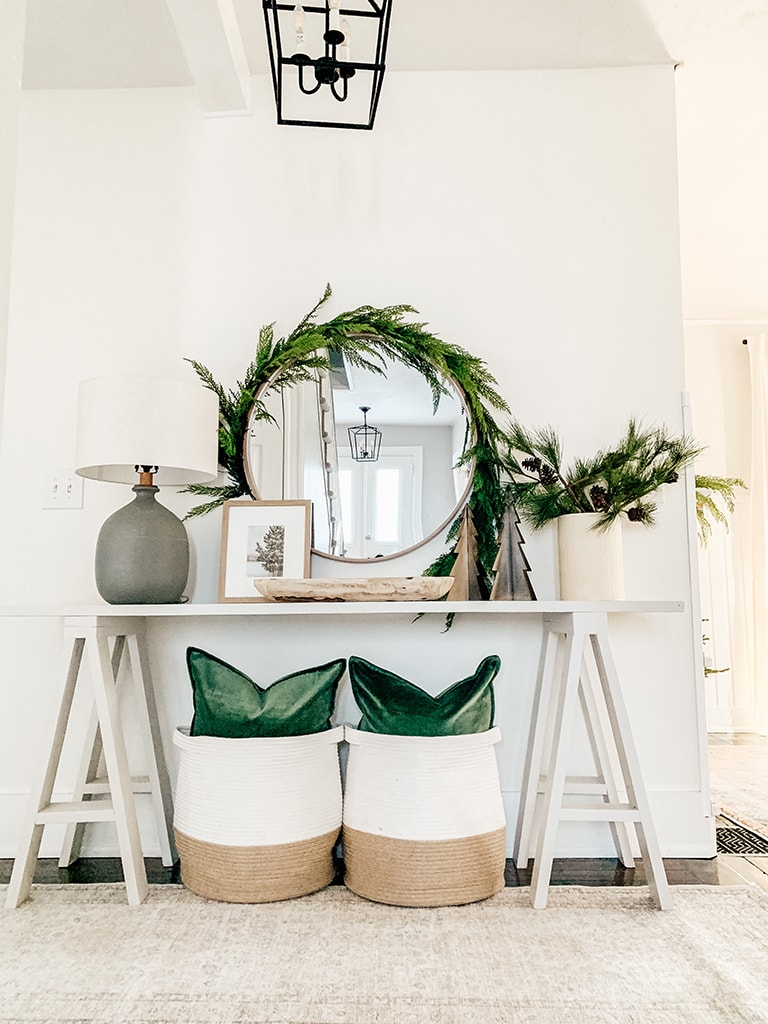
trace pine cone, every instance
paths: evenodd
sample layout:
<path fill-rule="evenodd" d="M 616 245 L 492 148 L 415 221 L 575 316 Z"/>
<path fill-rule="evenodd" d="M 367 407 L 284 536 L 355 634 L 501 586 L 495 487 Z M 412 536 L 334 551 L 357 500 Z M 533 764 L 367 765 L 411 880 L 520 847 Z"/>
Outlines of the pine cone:
<path fill-rule="evenodd" d="M 541 467 L 541 460 L 536 457 L 529 457 L 524 459 L 521 464 L 523 468 L 531 472 L 538 473 Z"/>
<path fill-rule="evenodd" d="M 558 475 L 549 465 L 542 465 L 539 471 L 539 478 L 541 483 L 546 486 L 552 485 L 558 482 Z"/>
<path fill-rule="evenodd" d="M 595 485 L 590 489 L 589 494 L 594 510 L 599 512 L 604 511 L 608 508 L 608 491 L 600 485 Z"/>
<path fill-rule="evenodd" d="M 633 522 L 645 522 L 648 516 L 646 509 L 641 506 L 632 507 L 627 510 L 628 519 Z"/>
<path fill-rule="evenodd" d="M 676 483 L 679 479 L 679 475 L 676 471 L 672 471 L 668 476 L 665 481 L 665 482 L 669 484 Z"/>

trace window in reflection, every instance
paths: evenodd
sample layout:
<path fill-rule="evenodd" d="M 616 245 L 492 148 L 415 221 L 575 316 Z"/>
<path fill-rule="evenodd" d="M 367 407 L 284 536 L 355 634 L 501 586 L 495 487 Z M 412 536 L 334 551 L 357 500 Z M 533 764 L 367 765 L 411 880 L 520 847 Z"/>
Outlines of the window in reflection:
<path fill-rule="evenodd" d="M 339 478 L 342 514 L 344 526 L 343 555 L 350 558 L 373 558 L 386 556 L 410 546 L 422 532 L 422 450 L 417 447 L 382 449 L 377 463 L 360 463 L 353 460 L 347 449 L 339 457 Z"/>

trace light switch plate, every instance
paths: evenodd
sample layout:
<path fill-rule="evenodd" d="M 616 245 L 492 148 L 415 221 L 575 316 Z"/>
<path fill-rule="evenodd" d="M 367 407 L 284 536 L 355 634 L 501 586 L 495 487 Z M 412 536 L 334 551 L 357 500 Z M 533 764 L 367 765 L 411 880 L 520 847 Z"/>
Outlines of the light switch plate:
<path fill-rule="evenodd" d="M 69 469 L 49 470 L 45 479 L 41 507 L 45 509 L 83 509 L 83 478 L 76 475 L 74 470 Z"/>

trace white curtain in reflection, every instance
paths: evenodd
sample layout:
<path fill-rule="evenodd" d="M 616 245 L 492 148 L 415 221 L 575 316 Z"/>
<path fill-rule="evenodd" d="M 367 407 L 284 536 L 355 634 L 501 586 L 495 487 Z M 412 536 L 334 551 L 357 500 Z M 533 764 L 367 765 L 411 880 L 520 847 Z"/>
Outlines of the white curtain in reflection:
<path fill-rule="evenodd" d="M 751 421 L 752 452 L 750 488 L 752 527 L 753 581 L 753 604 L 754 622 L 752 652 L 756 727 L 760 733 L 768 734 L 768 341 L 764 334 L 748 338 L 752 408 Z"/>

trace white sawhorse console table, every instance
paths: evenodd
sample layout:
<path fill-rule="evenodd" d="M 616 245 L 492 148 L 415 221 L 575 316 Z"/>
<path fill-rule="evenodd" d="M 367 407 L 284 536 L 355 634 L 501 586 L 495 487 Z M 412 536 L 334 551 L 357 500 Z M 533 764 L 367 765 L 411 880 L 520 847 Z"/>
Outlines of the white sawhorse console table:
<path fill-rule="evenodd" d="M 2 608 L 3 616 L 64 616 L 65 633 L 70 642 L 64 688 L 54 730 L 37 783 L 32 790 L 6 900 L 8 907 L 17 907 L 29 894 L 44 827 L 49 822 L 67 823 L 60 863 L 65 866 L 77 857 L 84 822 L 115 821 L 129 904 L 140 904 L 148 893 L 134 798 L 136 792 L 150 793 L 165 865 L 173 863 L 172 804 L 144 638 L 145 621 L 158 617 L 306 616 L 462 614 L 535 616 L 543 622 L 543 642 L 515 837 L 514 858 L 520 868 L 534 858 L 531 892 L 533 907 L 546 907 L 558 824 L 568 820 L 606 821 L 611 825 L 619 858 L 626 865 L 634 865 L 632 838 L 636 834 L 652 897 L 659 908 L 670 908 L 671 899 L 609 639 L 608 614 L 682 612 L 683 602 L 421 602 L 101 606 L 82 608 Z M 84 655 L 89 667 L 95 709 L 72 802 L 50 802 L 75 689 Z M 147 777 L 130 777 L 117 692 L 127 648 L 149 766 Z M 582 711 L 597 772 L 595 778 L 577 778 L 566 775 L 570 742 L 578 704 Z M 97 768 L 103 754 L 107 778 L 97 778 Z"/>
<path fill-rule="evenodd" d="M 32 791 L 6 899 L 9 909 L 17 906 L 28 898 L 44 827 L 48 823 L 66 824 L 59 865 L 68 867 L 78 856 L 85 822 L 113 821 L 116 826 L 128 901 L 137 906 L 146 898 L 148 888 L 133 794 L 150 793 L 158 832 L 163 864 L 171 866 L 176 858 L 172 829 L 172 796 L 164 757 L 154 694 L 144 642 L 143 618 L 130 619 L 99 614 L 65 616 L 64 632 L 70 643 L 63 691 L 52 737 L 40 775 Z M 84 660 L 88 665 L 93 704 L 82 760 L 74 788 L 73 801 L 51 801 L 75 692 Z M 148 765 L 147 776 L 131 777 L 120 716 L 117 687 L 128 659 Z M 97 775 L 103 757 L 106 777 Z"/>
<path fill-rule="evenodd" d="M 610 824 L 619 861 L 625 866 L 634 867 L 632 835 L 636 833 L 651 895 L 659 909 L 671 909 L 672 902 L 629 720 L 609 642 L 606 612 L 570 611 L 544 615 L 544 634 L 512 856 L 518 868 L 525 868 L 531 856 L 535 859 L 531 882 L 533 908 L 546 907 L 558 826 L 562 821 L 602 821 Z M 570 777 L 566 775 L 570 743 L 579 702 L 597 773 L 595 777 Z"/>

